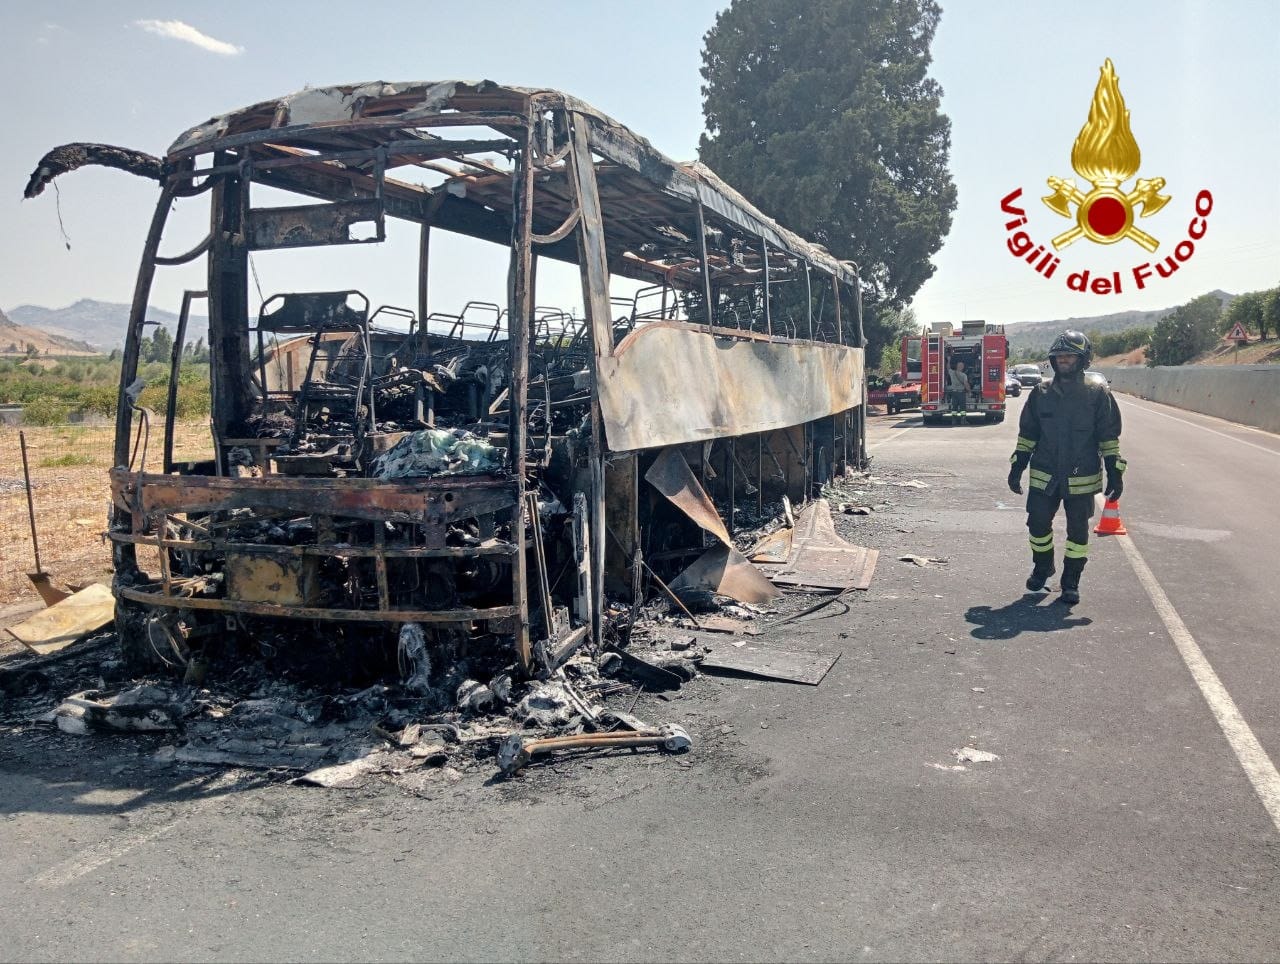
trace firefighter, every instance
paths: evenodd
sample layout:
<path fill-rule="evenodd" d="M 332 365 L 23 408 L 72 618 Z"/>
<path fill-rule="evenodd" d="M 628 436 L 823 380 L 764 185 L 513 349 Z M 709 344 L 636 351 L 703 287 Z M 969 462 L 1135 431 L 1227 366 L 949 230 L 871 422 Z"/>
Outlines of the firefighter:
<path fill-rule="evenodd" d="M 950 406 L 951 422 L 953 426 L 957 421 L 968 419 L 966 414 L 968 393 L 970 389 L 969 379 L 965 371 L 965 363 L 961 360 L 957 360 L 952 368 L 948 370 L 947 390 Z"/>
<path fill-rule="evenodd" d="M 1027 518 L 1034 567 L 1025 585 L 1029 591 L 1041 591 L 1055 570 L 1052 523 L 1060 505 L 1065 509 L 1067 530 L 1061 582 L 1061 601 L 1069 605 L 1079 603 L 1079 581 L 1087 560 L 1089 528 L 1096 492 L 1105 491 L 1106 500 L 1119 500 L 1126 463 L 1120 454 L 1121 414 L 1105 382 L 1084 379 L 1084 373 L 1093 357 L 1090 340 L 1080 331 L 1067 330 L 1056 338 L 1048 352 L 1054 378 L 1032 390 L 1023 407 L 1008 485 L 1013 492 L 1022 494 L 1022 474 L 1030 464 Z"/>

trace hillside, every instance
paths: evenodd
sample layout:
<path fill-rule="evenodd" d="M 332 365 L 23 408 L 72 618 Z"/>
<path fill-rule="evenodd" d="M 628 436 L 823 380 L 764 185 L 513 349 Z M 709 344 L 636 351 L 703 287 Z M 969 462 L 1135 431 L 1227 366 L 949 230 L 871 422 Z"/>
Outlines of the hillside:
<path fill-rule="evenodd" d="M 29 344 L 33 344 L 41 354 L 64 356 L 83 356 L 101 354 L 99 350 L 90 344 L 61 334 L 52 333 L 43 329 L 17 323 L 0 311 L 0 357 L 16 357 L 25 355 Z"/>
<path fill-rule="evenodd" d="M 1280 338 L 1272 338 L 1265 340 L 1257 340 L 1238 350 L 1231 344 L 1218 344 L 1186 364 L 1191 365 L 1271 365 L 1280 364 Z M 1146 363 L 1145 349 L 1140 348 L 1125 354 L 1096 359 L 1095 366 L 1140 366 Z"/>
<path fill-rule="evenodd" d="M 86 342 L 102 351 L 123 347 L 130 308 L 128 304 L 82 299 L 69 306 L 53 309 L 36 305 L 22 305 L 9 310 L 9 317 L 16 323 L 45 332 L 49 335 Z M 167 327 L 171 334 L 176 330 L 177 314 L 151 307 L 147 318 Z M 193 315 L 190 320 L 190 331 L 203 332 L 207 327 L 207 319 Z"/>
<path fill-rule="evenodd" d="M 1075 329 L 1088 333 L 1112 334 L 1140 327 L 1152 327 L 1178 306 L 1171 306 L 1167 308 L 1142 311 L 1137 310 L 1125 311 L 1102 315 L 1033 322 L 1018 322 L 1007 324 L 1005 330 L 1009 340 L 1011 354 L 1016 356 L 1026 352 L 1041 354 L 1046 352 L 1055 337 L 1064 330 Z M 1235 296 L 1226 292 L 1217 290 L 1211 293 L 1218 297 L 1225 307 Z"/>

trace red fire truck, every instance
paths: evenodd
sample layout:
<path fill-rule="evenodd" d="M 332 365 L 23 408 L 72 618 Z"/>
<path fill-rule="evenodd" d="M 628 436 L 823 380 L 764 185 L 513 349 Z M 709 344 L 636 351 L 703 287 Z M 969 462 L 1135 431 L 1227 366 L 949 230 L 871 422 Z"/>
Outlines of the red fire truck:
<path fill-rule="evenodd" d="M 963 321 L 958 331 L 950 322 L 935 323 L 921 335 L 905 338 L 902 353 L 903 377 L 907 376 L 908 359 L 917 359 L 921 381 L 921 408 L 925 424 L 936 423 L 945 417 L 951 406 L 947 394 L 947 371 L 963 360 L 970 387 L 966 399 L 965 414 L 981 414 L 987 422 L 1003 422 L 1005 411 L 1005 380 L 1008 345 L 1003 326 L 979 321 Z"/>

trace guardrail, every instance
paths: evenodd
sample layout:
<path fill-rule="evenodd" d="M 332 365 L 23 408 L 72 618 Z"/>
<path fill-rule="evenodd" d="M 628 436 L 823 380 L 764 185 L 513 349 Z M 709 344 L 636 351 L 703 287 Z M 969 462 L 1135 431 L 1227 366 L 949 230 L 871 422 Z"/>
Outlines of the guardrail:
<path fill-rule="evenodd" d="M 1226 365 L 1220 366 L 1135 367 L 1098 367 L 1111 382 L 1111 387 L 1115 391 L 1280 433 L 1280 365 Z"/>

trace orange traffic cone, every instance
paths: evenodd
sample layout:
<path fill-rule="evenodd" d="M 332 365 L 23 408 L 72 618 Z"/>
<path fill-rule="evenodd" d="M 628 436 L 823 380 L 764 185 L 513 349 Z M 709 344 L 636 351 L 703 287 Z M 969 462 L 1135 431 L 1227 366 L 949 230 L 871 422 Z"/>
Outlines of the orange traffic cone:
<path fill-rule="evenodd" d="M 1099 523 L 1093 531 L 1097 534 L 1104 535 L 1110 534 L 1121 535 L 1127 535 L 1127 531 L 1120 517 L 1118 500 L 1104 500 L 1104 509 Z"/>

